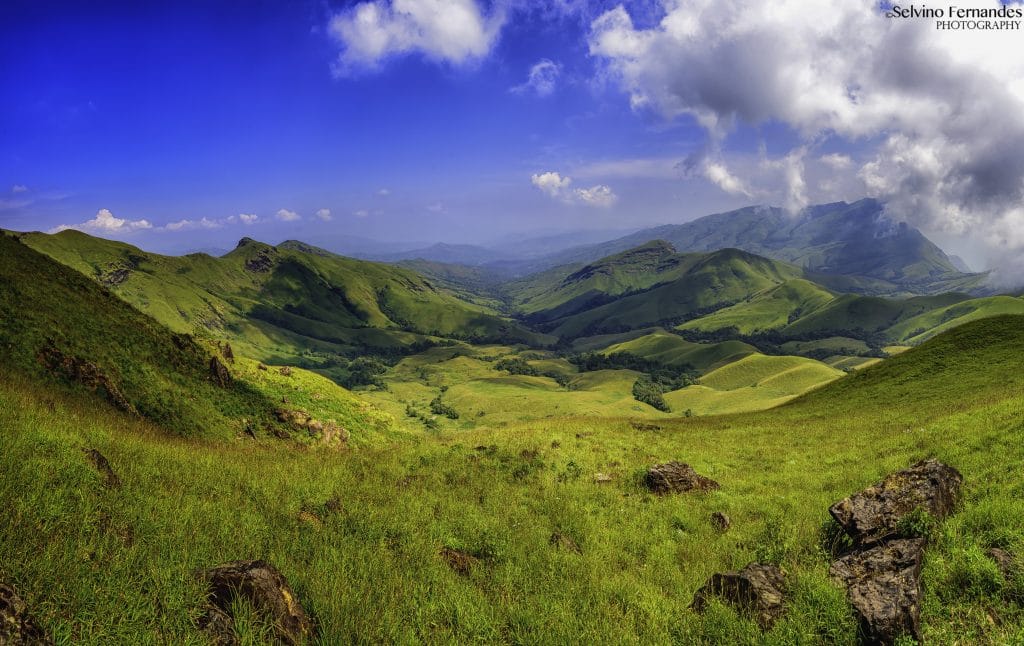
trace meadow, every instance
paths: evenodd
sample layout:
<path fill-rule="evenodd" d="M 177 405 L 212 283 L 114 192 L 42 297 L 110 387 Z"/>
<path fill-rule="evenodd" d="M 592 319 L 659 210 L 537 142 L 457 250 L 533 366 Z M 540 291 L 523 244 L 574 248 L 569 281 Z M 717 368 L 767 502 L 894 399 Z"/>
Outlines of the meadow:
<path fill-rule="evenodd" d="M 292 440 L 190 439 L 121 412 L 82 392 L 57 390 L 7 373 L 0 380 L 0 455 L 3 462 L 0 578 L 14 584 L 58 643 L 206 643 L 194 624 L 205 598 L 193 571 L 238 558 L 265 558 L 282 570 L 319 626 L 317 643 L 737 643 L 741 644 L 856 643 L 856 628 L 842 590 L 827 579 L 828 505 L 923 457 L 936 456 L 964 473 L 964 496 L 956 513 L 933 530 L 924 568 L 923 632 L 927 643 L 1024 643 L 1024 578 L 1020 571 L 1006 580 L 983 552 L 993 546 L 1024 554 L 1024 487 L 1018 471 L 1024 462 L 1024 375 L 1018 370 L 1024 347 L 1024 319 L 1004 315 L 967 324 L 772 410 L 742 414 L 651 420 L 566 415 L 556 418 L 367 438 L 364 445 L 338 449 Z M 694 592 L 713 572 L 741 567 L 751 560 L 779 563 L 787 573 L 788 611 L 768 633 L 730 607 L 715 602 L 703 615 L 688 609 Z M 644 490 L 640 478 L 647 465 L 673 459 L 684 461 L 723 485 L 717 492 L 658 497 Z M 108 489 L 82 454 L 93 447 L 108 457 L 123 486 Z M 254 615 L 239 607 L 241 643 L 260 643 L 269 633 Z M 475 558 L 466 575 L 453 571 L 439 554 L 444 546 L 462 550 Z M 717 510 L 732 517 L 732 528 L 721 534 L 708 519 Z M 265 388 L 276 397 L 283 387 L 275 377 Z"/>

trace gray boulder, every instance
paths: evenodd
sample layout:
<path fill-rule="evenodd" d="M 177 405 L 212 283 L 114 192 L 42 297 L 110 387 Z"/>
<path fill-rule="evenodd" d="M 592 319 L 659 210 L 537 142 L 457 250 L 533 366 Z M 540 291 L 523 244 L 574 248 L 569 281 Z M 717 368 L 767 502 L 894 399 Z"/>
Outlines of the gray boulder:
<path fill-rule="evenodd" d="M 894 644 L 902 635 L 908 635 L 920 641 L 921 566 L 925 540 L 921 538 L 893 539 L 877 545 L 852 552 L 834 562 L 829 569 L 832 578 L 846 587 L 848 598 L 855 611 L 864 641 L 870 644 Z"/>
<path fill-rule="evenodd" d="M 770 564 L 750 563 L 741 570 L 714 574 L 695 594 L 691 607 L 701 613 L 712 598 L 716 597 L 732 604 L 751 614 L 763 629 L 769 629 L 785 610 L 785 598 L 784 593 L 785 575 L 778 566 Z"/>
<path fill-rule="evenodd" d="M 934 459 L 929 459 L 917 463 L 907 469 L 889 475 L 883 481 L 832 505 L 829 512 L 857 546 L 871 545 L 897 535 L 899 521 L 916 510 L 922 509 L 937 519 L 942 519 L 951 513 L 955 505 L 962 482 L 962 476 L 957 470 Z"/>
<path fill-rule="evenodd" d="M 692 491 L 698 491 L 705 492 L 719 489 L 720 485 L 715 481 L 697 473 L 690 465 L 676 461 L 672 461 L 667 463 L 651 466 L 645 474 L 644 481 L 648 489 L 657 494 L 681 493 Z"/>

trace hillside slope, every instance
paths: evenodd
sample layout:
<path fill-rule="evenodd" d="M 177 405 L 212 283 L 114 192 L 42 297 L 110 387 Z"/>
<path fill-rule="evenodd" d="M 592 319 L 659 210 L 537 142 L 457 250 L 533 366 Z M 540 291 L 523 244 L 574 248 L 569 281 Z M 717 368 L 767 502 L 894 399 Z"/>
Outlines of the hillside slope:
<path fill-rule="evenodd" d="M 54 235 L 22 234 L 22 242 L 110 287 L 116 294 L 175 330 L 237 339 L 249 355 L 269 361 L 302 355 L 307 349 L 324 353 L 342 353 L 364 348 L 379 349 L 399 348 L 435 336 L 481 340 L 494 338 L 537 341 L 539 337 L 483 307 L 467 303 L 439 289 L 414 272 L 393 266 L 341 257 L 318 248 L 292 241 L 274 247 L 244 238 L 235 250 L 218 259 L 202 254 L 174 257 L 148 253 L 126 244 L 103 240 L 70 230 Z"/>

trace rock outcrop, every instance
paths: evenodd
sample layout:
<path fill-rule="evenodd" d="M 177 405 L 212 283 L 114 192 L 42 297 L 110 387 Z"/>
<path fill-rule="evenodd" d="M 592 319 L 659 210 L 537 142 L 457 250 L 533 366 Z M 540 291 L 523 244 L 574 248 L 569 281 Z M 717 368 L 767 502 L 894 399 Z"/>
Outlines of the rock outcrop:
<path fill-rule="evenodd" d="M 830 575 L 846 587 L 848 598 L 855 611 L 862 635 L 872 644 L 893 644 L 903 634 L 921 641 L 920 625 L 921 569 L 925 539 L 919 538 L 890 540 L 874 546 L 852 552 L 836 561 L 830 566 Z"/>
<path fill-rule="evenodd" d="M 0 643 L 4 646 L 41 646 L 53 644 L 42 628 L 30 614 L 26 603 L 22 600 L 13 587 L 0 582 Z"/>
<path fill-rule="evenodd" d="M 731 520 L 729 516 L 722 512 L 713 512 L 710 517 L 712 525 L 720 532 L 727 532 L 731 525 Z"/>
<path fill-rule="evenodd" d="M 465 551 L 446 546 L 441 548 L 439 553 L 441 557 L 448 565 L 452 569 L 460 575 L 468 575 L 473 568 L 480 562 L 480 559 Z"/>
<path fill-rule="evenodd" d="M 923 511 L 938 521 L 953 512 L 963 479 L 957 470 L 934 459 L 919 462 L 904 470 L 889 475 L 883 481 L 833 505 L 829 511 L 855 545 L 851 551 L 831 564 L 830 576 L 846 588 L 848 598 L 856 614 L 863 641 L 872 644 L 893 644 L 904 635 L 920 640 L 921 569 L 926 537 L 905 536 L 904 521 Z"/>
<path fill-rule="evenodd" d="M 676 461 L 672 461 L 667 463 L 655 465 L 649 468 L 643 480 L 648 489 L 657 494 L 681 493 L 692 491 L 698 491 L 705 492 L 719 489 L 720 485 L 715 481 L 699 474 L 687 464 Z"/>
<path fill-rule="evenodd" d="M 711 598 L 717 597 L 738 607 L 751 614 L 762 628 L 769 629 L 785 610 L 785 575 L 778 566 L 770 564 L 750 563 L 741 570 L 714 574 L 695 594 L 691 607 L 698 612 L 704 611 Z"/>
<path fill-rule="evenodd" d="M 896 535 L 900 521 L 909 514 L 918 510 L 926 511 L 935 519 L 942 519 L 953 510 L 962 481 L 962 476 L 957 470 L 934 459 L 929 459 L 917 463 L 909 468 L 889 475 L 883 481 L 856 494 L 836 503 L 829 509 L 830 513 L 854 542 L 857 546 L 873 544 Z"/>
<path fill-rule="evenodd" d="M 209 371 L 211 380 L 217 385 L 222 388 L 227 388 L 232 382 L 232 378 L 228 369 L 217 356 L 211 356 L 209 364 Z"/>
<path fill-rule="evenodd" d="M 290 646 L 303 643 L 315 633 L 314 624 L 301 605 L 286 579 L 273 565 L 261 560 L 242 560 L 223 564 L 201 572 L 200 576 L 208 584 L 210 609 L 202 622 L 207 631 L 221 641 L 225 632 L 230 632 L 232 603 L 236 598 L 244 599 L 274 627 L 275 636 L 279 642 Z"/>
<path fill-rule="evenodd" d="M 67 354 L 58 349 L 51 340 L 41 348 L 37 356 L 38 360 L 52 374 L 60 376 L 72 382 L 77 383 L 103 396 L 115 407 L 130 414 L 137 415 L 137 411 L 113 380 L 101 371 L 97 365 L 83 358 Z"/>

